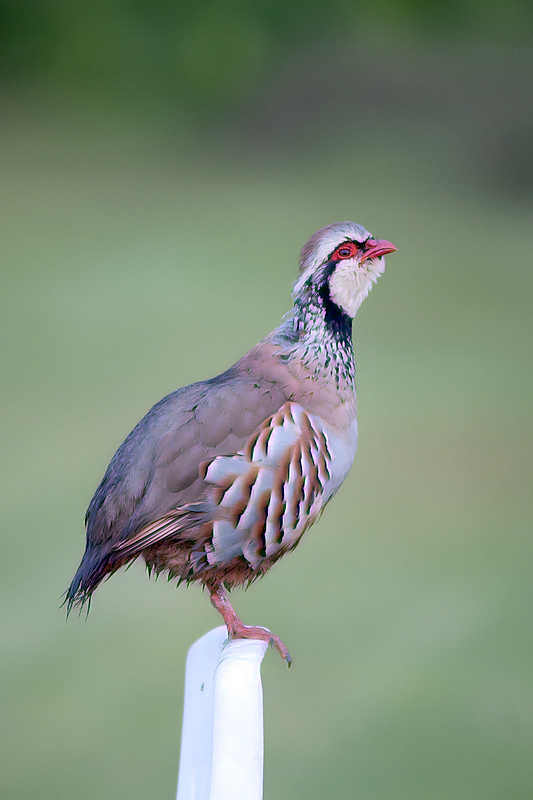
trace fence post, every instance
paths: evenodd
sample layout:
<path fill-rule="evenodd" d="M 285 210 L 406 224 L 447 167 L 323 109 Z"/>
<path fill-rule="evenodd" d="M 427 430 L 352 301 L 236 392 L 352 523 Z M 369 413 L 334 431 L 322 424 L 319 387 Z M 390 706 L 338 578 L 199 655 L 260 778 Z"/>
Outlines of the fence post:
<path fill-rule="evenodd" d="M 193 644 L 188 653 L 186 668 L 183 725 L 177 800 L 261 800 L 263 779 L 263 704 L 260 666 L 267 647 L 266 642 L 238 639 L 228 641 L 226 627 L 222 626 L 211 631 Z"/>

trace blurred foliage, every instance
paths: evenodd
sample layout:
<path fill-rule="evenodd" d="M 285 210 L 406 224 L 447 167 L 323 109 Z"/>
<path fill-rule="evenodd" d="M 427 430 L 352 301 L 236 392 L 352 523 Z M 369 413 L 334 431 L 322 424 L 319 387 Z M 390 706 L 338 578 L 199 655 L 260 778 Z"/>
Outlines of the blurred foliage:
<path fill-rule="evenodd" d="M 42 109 L 83 108 L 90 114 L 150 118 L 164 128 L 202 140 L 211 152 L 229 147 L 235 150 L 247 149 L 255 159 L 269 153 L 298 152 L 321 138 L 334 147 L 339 139 L 368 131 L 370 136 L 387 125 L 418 135 L 423 127 L 442 140 L 437 145 L 448 149 L 455 164 L 497 191 L 529 195 L 533 190 L 533 106 L 531 102 L 533 59 L 530 41 L 533 30 L 533 4 L 527 0 L 450 0 L 447 4 L 430 0 L 294 0 L 240 0 L 183 2 L 143 0 L 2 0 L 0 7 L 0 95 L 8 122 L 20 98 L 36 98 Z"/>
<path fill-rule="evenodd" d="M 200 113 L 246 96 L 256 88 L 260 79 L 294 51 L 313 51 L 325 42 L 333 58 L 377 36 L 397 38 L 407 42 L 415 38 L 462 38 L 469 42 L 514 40 L 525 41 L 532 30 L 532 6 L 528 0 L 450 0 L 444 3 L 433 0 L 305 0 L 241 0 L 178 2 L 171 0 L 24 0 L 3 0 L 0 5 L 1 67 L 5 81 L 32 80 L 66 91 L 101 97 L 110 96 L 127 104 L 145 102 L 172 104 Z"/>

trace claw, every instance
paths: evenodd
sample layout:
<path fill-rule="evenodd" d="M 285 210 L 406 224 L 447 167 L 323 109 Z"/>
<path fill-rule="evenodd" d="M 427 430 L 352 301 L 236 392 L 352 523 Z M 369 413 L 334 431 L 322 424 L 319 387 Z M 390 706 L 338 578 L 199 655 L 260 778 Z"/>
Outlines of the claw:
<path fill-rule="evenodd" d="M 211 603 L 222 615 L 228 631 L 228 637 L 232 639 L 239 639 L 237 638 L 265 641 L 272 647 L 276 648 L 280 655 L 285 661 L 289 668 L 293 662 L 287 648 L 279 636 L 264 628 L 244 625 L 233 609 L 222 587 L 219 587 L 211 593 Z"/>
<path fill-rule="evenodd" d="M 237 623 L 233 619 L 229 625 L 229 619 L 226 623 L 229 638 L 234 639 L 244 639 L 266 641 L 271 647 L 276 649 L 290 668 L 292 660 L 287 648 L 279 637 L 267 629 L 259 627 L 244 625 L 239 619 Z"/>

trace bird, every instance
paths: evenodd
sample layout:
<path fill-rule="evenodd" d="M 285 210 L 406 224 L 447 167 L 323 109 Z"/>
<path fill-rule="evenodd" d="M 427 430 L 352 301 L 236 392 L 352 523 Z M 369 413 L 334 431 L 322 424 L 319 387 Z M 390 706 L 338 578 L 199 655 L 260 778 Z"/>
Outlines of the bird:
<path fill-rule="evenodd" d="M 73 607 L 89 609 L 93 592 L 103 580 L 141 556 L 150 574 L 165 573 L 178 583 L 200 584 L 209 594 L 212 605 L 222 616 L 230 638 L 260 639 L 275 647 L 290 667 L 292 657 L 280 637 L 265 628 L 244 625 L 229 600 L 228 590 L 249 586 L 285 554 L 294 549 L 340 487 L 352 466 L 357 446 L 357 417 L 352 322 L 361 304 L 385 268 L 385 255 L 398 250 L 390 241 L 375 239 L 362 225 L 347 221 L 327 225 L 312 235 L 301 250 L 298 275 L 292 290 L 293 306 L 280 325 L 226 371 L 172 392 L 152 407 L 118 448 L 90 502 L 86 515 L 86 550 L 65 597 L 68 614 Z"/>

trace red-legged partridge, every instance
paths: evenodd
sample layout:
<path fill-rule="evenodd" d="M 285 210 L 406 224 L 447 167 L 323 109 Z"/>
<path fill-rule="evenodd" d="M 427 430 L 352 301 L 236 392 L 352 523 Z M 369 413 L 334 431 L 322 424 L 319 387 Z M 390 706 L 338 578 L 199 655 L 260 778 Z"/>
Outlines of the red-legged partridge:
<path fill-rule="evenodd" d="M 326 226 L 313 235 L 301 250 L 299 275 L 293 290 L 294 308 L 277 328 L 224 373 L 175 391 L 156 404 L 137 425 L 116 452 L 87 510 L 87 549 L 66 596 L 68 608 L 86 603 L 102 580 L 141 555 L 150 571 L 165 572 L 178 581 L 197 582 L 209 589 L 212 604 L 222 614 L 230 637 L 268 640 L 290 664 L 289 653 L 280 638 L 262 628 L 244 626 L 230 604 L 225 590 L 249 583 L 266 572 L 285 552 L 292 550 L 342 484 L 352 464 L 357 442 L 355 367 L 352 339 L 352 319 L 386 265 L 383 256 L 397 249 L 391 242 L 376 240 L 359 224 L 343 222 Z"/>

